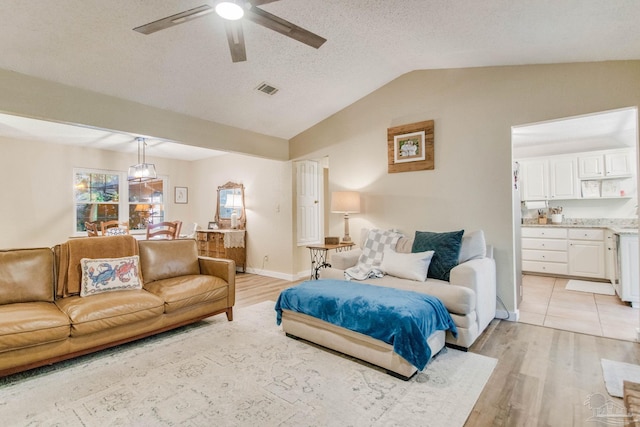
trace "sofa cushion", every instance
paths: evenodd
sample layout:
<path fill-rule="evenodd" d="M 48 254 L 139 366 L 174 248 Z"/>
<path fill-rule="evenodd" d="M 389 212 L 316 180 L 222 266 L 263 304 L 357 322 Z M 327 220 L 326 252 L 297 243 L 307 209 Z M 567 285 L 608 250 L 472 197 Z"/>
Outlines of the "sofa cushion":
<path fill-rule="evenodd" d="M 486 257 L 486 243 L 483 231 L 481 230 L 477 230 L 472 232 L 468 232 L 463 234 L 458 262 L 460 264 L 473 259 L 480 259 Z"/>
<path fill-rule="evenodd" d="M 88 298 L 83 298 L 78 295 L 56 300 L 56 304 L 60 310 L 68 316 L 71 322 L 71 336 L 80 336 L 124 325 L 128 325 L 133 323 L 162 315 L 164 311 L 164 301 L 159 297 L 144 290 L 132 290 L 108 292 L 95 295 Z"/>
<path fill-rule="evenodd" d="M 127 290 L 142 289 L 142 282 L 139 275 L 139 257 L 137 255 L 129 257 L 92 259 L 84 258 L 81 261 L 82 279 L 80 296 L 85 297 L 101 293 L 122 290 Z"/>
<path fill-rule="evenodd" d="M 70 334 L 69 318 L 57 308 L 53 302 L 32 302 L 28 303 L 17 303 L 0 306 L 0 352 L 15 350 L 58 341 L 62 341 L 68 338 Z"/>
<path fill-rule="evenodd" d="M 198 259 L 197 242 L 192 239 L 181 239 L 177 240 L 144 240 L 139 242 L 140 257 L 142 276 L 145 284 L 158 280 L 187 275 L 195 275 L 200 274 L 200 269 Z"/>
<path fill-rule="evenodd" d="M 415 231 L 415 234 L 412 252 L 423 252 L 432 250 L 435 251 L 430 264 L 428 273 L 428 277 L 449 281 L 450 270 L 457 265 L 460 252 L 461 243 L 464 230 L 440 233 Z"/>
<path fill-rule="evenodd" d="M 386 274 L 397 277 L 407 279 L 416 280 L 424 282 L 427 278 L 427 274 L 434 251 L 430 251 L 414 253 L 399 253 L 391 249 L 386 249 L 379 269 Z"/>
<path fill-rule="evenodd" d="M 46 302 L 53 302 L 54 290 L 54 260 L 53 253 L 50 248 L 37 248 L 33 249 L 24 249 L 0 251 L 0 304 L 6 304 L 41 301 Z"/>
<path fill-rule="evenodd" d="M 229 288 L 228 283 L 219 277 L 204 275 L 188 275 L 154 281 L 145 285 L 145 289 L 164 300 L 165 304 L 165 312 L 168 313 L 187 307 L 206 302 L 210 302 L 219 300 L 228 296 Z"/>

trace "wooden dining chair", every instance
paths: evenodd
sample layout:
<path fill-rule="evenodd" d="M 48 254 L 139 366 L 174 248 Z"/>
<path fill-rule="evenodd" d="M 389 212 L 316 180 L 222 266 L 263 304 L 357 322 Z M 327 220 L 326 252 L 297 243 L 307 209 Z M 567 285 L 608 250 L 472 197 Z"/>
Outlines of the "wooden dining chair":
<path fill-rule="evenodd" d="M 168 222 L 167 221 L 154 224 L 147 224 L 147 232 L 146 236 L 147 240 L 152 239 L 178 239 L 182 224 L 182 221 L 177 220 Z"/>
<path fill-rule="evenodd" d="M 85 223 L 85 228 L 89 237 L 99 237 L 98 225 L 96 223 L 86 222 Z"/>
<path fill-rule="evenodd" d="M 102 236 L 113 235 L 118 235 L 129 234 L 129 228 L 127 223 L 121 222 L 117 220 L 110 220 L 112 221 L 101 222 L 101 230 Z"/>

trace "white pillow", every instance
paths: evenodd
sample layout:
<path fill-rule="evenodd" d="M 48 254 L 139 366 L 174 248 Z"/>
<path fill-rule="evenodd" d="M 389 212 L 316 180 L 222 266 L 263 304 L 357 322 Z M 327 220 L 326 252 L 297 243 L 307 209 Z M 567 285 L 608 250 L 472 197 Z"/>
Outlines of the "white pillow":
<path fill-rule="evenodd" d="M 416 253 L 400 253 L 396 252 L 391 249 L 385 249 L 382 261 L 379 269 L 386 274 L 401 278 L 425 282 L 427 278 L 427 274 L 434 251 L 428 251 Z"/>
<path fill-rule="evenodd" d="M 462 238 L 461 247 L 458 260 L 459 264 L 470 260 L 484 258 L 486 255 L 486 244 L 484 234 L 482 230 L 478 230 L 470 233 L 465 233 Z"/>
<path fill-rule="evenodd" d="M 139 256 L 135 255 L 129 257 L 96 259 L 82 258 L 81 263 L 82 279 L 80 296 L 84 297 L 105 292 L 124 290 L 142 289 L 142 283 L 139 272 Z"/>

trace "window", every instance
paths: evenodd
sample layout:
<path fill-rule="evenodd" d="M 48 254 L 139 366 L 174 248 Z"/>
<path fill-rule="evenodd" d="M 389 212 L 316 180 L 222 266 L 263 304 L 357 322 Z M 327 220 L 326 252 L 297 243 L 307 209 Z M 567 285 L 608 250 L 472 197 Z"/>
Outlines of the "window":
<path fill-rule="evenodd" d="M 127 182 L 127 172 L 78 169 L 74 169 L 75 233 L 81 233 L 85 231 L 85 222 L 92 222 L 99 223 L 105 221 L 115 220 L 128 223 L 130 230 L 145 230 L 148 223 L 156 223 L 164 221 L 165 216 L 164 197 L 164 189 L 167 188 L 165 177 L 141 183 L 135 182 Z"/>

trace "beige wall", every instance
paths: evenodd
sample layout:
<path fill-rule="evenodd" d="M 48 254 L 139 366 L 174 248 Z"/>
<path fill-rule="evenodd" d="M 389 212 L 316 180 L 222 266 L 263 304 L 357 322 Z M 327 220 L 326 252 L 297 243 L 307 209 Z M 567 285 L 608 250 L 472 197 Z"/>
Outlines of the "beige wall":
<path fill-rule="evenodd" d="M 204 228 L 215 216 L 217 187 L 229 181 L 243 183 L 246 188 L 247 220 L 247 268 L 255 272 L 287 279 L 292 279 L 291 242 L 291 163 L 240 155 L 229 154 L 193 162 L 147 157 L 148 161 L 155 163 L 158 174 L 169 176 L 165 202 L 168 220 L 179 219 L 183 221 L 184 232 L 188 232 L 194 221 Z M 67 240 L 74 233 L 73 167 L 126 171 L 135 158 L 130 154 L 49 143 L 21 141 L 0 138 L 0 180 L 3 184 L 0 220 L 2 226 L 0 249 L 34 247 L 49 247 Z M 189 188 L 188 204 L 173 204 L 173 191 L 175 186 L 184 186 Z M 263 255 L 269 255 L 269 262 L 263 264 Z"/>
<path fill-rule="evenodd" d="M 484 229 L 489 244 L 494 246 L 498 272 L 498 293 L 510 312 L 515 309 L 511 157 L 511 126 L 630 106 L 640 105 L 640 61 L 613 62 L 415 71 L 402 76 L 292 139 L 290 145 L 291 159 L 330 157 L 329 190 L 354 189 L 362 192 L 363 213 L 351 215 L 351 236 L 357 238 L 362 226 L 396 227 L 411 235 L 417 230 L 446 231 L 463 228 L 467 230 Z M 435 120 L 435 170 L 387 174 L 386 128 L 430 119 Z M 342 235 L 342 220 L 338 214 L 330 214 L 330 235 Z M 306 259 L 299 249 L 295 257 L 299 270 Z"/>
<path fill-rule="evenodd" d="M 73 168 L 93 168 L 97 169 L 125 171 L 135 158 L 130 154 L 65 145 L 0 138 L 0 182 L 2 182 L 2 202 L 0 206 L 0 222 L 2 229 L 0 240 L 0 249 L 42 246 L 48 247 L 67 240 L 74 232 Z M 167 219 L 182 219 L 185 223 L 194 222 L 190 204 L 173 204 L 173 186 L 189 186 L 191 178 L 189 162 L 148 157 L 149 161 L 155 163 L 158 173 L 169 177 L 166 203 Z"/>
<path fill-rule="evenodd" d="M 292 223 L 291 207 L 292 199 L 290 188 L 292 178 L 290 162 L 270 160 L 247 156 L 231 154 L 194 162 L 191 166 L 192 174 L 193 199 L 194 215 L 200 225 L 206 228 L 209 221 L 213 221 L 216 210 L 217 187 L 230 181 L 243 184 L 245 188 L 247 242 L 247 267 L 250 272 L 292 280 Z M 264 255 L 268 255 L 269 262 L 264 262 Z"/>

